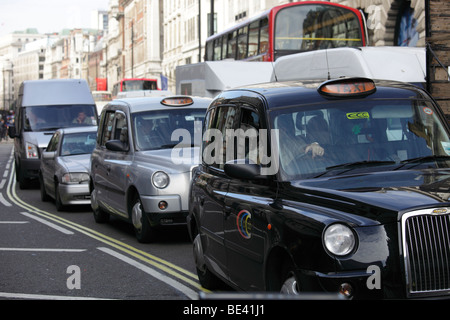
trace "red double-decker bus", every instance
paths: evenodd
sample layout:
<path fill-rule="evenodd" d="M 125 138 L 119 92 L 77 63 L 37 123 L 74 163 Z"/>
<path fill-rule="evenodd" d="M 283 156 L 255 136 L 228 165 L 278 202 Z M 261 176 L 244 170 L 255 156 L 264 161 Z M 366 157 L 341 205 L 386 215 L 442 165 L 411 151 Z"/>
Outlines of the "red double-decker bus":
<path fill-rule="evenodd" d="M 125 78 L 114 84 L 111 94 L 113 99 L 116 98 L 119 92 L 123 92 L 143 90 L 159 90 L 158 86 L 157 79 L 140 78 Z"/>
<path fill-rule="evenodd" d="M 240 60 L 273 61 L 282 56 L 290 54 L 321 49 L 340 47 L 360 47 L 366 45 L 366 35 L 364 18 L 361 12 L 356 9 L 334 3 L 318 1 L 305 1 L 276 6 L 262 13 L 231 28 L 210 37 L 206 40 L 205 61 L 216 61 L 228 59 Z"/>

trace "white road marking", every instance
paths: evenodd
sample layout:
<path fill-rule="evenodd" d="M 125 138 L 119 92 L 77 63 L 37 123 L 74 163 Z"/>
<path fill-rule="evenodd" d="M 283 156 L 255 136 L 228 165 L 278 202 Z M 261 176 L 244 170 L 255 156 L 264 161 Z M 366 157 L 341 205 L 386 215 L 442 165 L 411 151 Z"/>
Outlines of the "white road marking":
<path fill-rule="evenodd" d="M 153 265 L 157 268 L 193 285 L 194 287 L 198 286 L 199 290 L 209 292 L 195 282 L 197 278 L 193 274 L 193 280 L 187 279 L 180 273 L 184 273 L 190 276 L 190 273 L 186 271 L 163 260 L 145 253 L 142 257 L 133 251 L 140 251 L 131 246 L 131 252 L 126 248 L 130 247 L 114 239 L 112 239 L 102 234 L 55 216 L 30 205 L 16 196 L 15 189 L 13 154 L 13 149 L 11 152 L 11 165 L 13 168 L 10 172 L 7 189 L 6 191 L 9 199 L 18 206 L 31 211 L 29 212 L 19 212 L 23 215 L 47 225 L 65 234 L 73 234 L 75 233 L 48 221 L 37 216 L 40 215 L 44 216 L 61 223 L 90 237 L 113 246 Z M 191 300 L 198 300 L 198 293 L 194 290 L 146 265 L 107 248 L 100 248 L 98 249 L 117 258 L 139 269 L 172 287 L 179 291 Z M 73 300 L 99 300 L 98 298 L 74 297 L 29 294 L 0 292 L 0 297 L 15 299 Z M 18 250 L 23 251 L 31 250 L 34 251 L 47 251 L 54 252 L 59 249 L 35 249 L 25 248 L 21 249 L 7 248 L 2 249 L 8 251 Z M 174 272 L 169 268 L 175 268 Z M 169 267 L 167 267 L 161 264 L 165 264 Z M 146 259 L 147 255 L 150 259 Z"/>
<path fill-rule="evenodd" d="M 61 227 L 44 219 L 42 219 L 34 215 L 24 212 L 20 212 L 21 214 L 33 219 L 34 219 L 52 228 L 65 234 L 71 235 L 74 234 L 73 232 L 67 229 Z"/>
<path fill-rule="evenodd" d="M 4 198 L 2 193 L 0 193 L 0 201 L 3 205 L 7 207 L 11 207 L 12 205 Z"/>
<path fill-rule="evenodd" d="M 180 291 L 192 300 L 198 300 L 198 295 L 196 292 L 177 281 L 169 277 L 168 277 L 152 268 L 145 266 L 145 265 L 127 257 L 119 253 L 108 248 L 102 247 L 98 247 L 98 249 L 123 261 L 143 271 L 157 279 L 163 282 Z"/>
<path fill-rule="evenodd" d="M 0 224 L 24 224 L 29 223 L 28 221 L 0 221 Z"/>
<path fill-rule="evenodd" d="M 0 292 L 0 297 L 2 298 L 17 299 L 28 299 L 39 300 L 37 299 L 46 300 L 113 300 L 111 299 L 96 298 L 90 297 L 76 297 L 64 296 L 48 295 L 26 294 L 14 293 L 10 293 Z"/>
<path fill-rule="evenodd" d="M 74 253 L 79 252 L 83 252 L 87 250 L 85 249 L 68 249 L 48 248 L 0 248 L 0 251 L 13 251 L 32 252 L 70 252 Z"/>

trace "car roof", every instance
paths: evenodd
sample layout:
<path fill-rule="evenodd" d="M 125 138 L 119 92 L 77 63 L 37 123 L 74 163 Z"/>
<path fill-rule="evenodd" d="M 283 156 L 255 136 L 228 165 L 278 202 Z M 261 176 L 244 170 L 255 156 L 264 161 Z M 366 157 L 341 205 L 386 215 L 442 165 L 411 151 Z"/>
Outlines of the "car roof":
<path fill-rule="evenodd" d="M 170 98 L 181 98 L 187 96 L 169 96 L 165 97 L 146 97 L 130 98 L 116 99 L 109 103 L 106 108 L 109 106 L 120 105 L 125 105 L 129 107 L 131 113 L 152 110 L 159 110 L 176 109 L 191 108 L 206 109 L 209 105 L 212 100 L 211 98 L 201 97 L 189 97 L 193 99 L 193 103 L 185 106 L 168 106 L 161 103 L 163 99 Z"/>
<path fill-rule="evenodd" d="M 232 89 L 225 91 L 216 98 L 221 97 L 225 99 L 229 92 L 231 96 L 236 96 L 236 91 L 243 91 L 252 92 L 264 97 L 267 102 L 268 109 L 273 109 L 293 105 L 326 102 L 332 99 L 336 101 L 350 99 L 354 99 L 354 97 L 330 98 L 320 94 L 317 89 L 328 79 L 321 80 L 312 80 L 296 81 L 274 82 L 251 85 Z M 410 99 L 413 97 L 424 98 L 424 91 L 415 85 L 396 81 L 384 80 L 373 80 L 376 86 L 376 91 L 366 97 L 371 99 L 382 98 L 406 98 Z"/>
<path fill-rule="evenodd" d="M 74 127 L 60 128 L 58 131 L 62 132 L 64 134 L 78 133 L 85 132 L 96 132 L 98 128 L 97 126 L 91 125 L 89 126 L 80 126 Z"/>

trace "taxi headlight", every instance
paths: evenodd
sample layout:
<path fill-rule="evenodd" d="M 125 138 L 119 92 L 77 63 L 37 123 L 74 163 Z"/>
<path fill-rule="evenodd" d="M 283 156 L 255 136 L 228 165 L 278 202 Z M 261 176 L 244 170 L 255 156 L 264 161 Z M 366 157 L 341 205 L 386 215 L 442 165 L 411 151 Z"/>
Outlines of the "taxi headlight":
<path fill-rule="evenodd" d="M 339 256 L 343 256 L 348 254 L 354 249 L 356 244 L 356 240 L 355 236 L 353 232 L 350 228 L 345 225 L 341 224 L 332 224 L 326 228 L 323 237 L 323 241 L 326 248 L 329 252 L 335 255 Z"/>
<path fill-rule="evenodd" d="M 155 187 L 161 189 L 167 187 L 170 181 L 169 177 L 165 172 L 159 171 L 157 172 L 155 172 L 152 177 L 152 182 Z"/>

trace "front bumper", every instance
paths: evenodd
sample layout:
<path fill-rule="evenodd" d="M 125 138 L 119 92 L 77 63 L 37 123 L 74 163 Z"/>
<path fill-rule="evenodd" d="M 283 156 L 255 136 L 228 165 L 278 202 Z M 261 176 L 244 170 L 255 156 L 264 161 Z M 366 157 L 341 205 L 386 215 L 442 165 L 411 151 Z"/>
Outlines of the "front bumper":
<path fill-rule="evenodd" d="M 146 212 L 152 226 L 167 225 L 186 225 L 186 218 L 188 214 L 187 209 L 183 208 L 181 198 L 179 195 L 165 195 L 161 196 L 141 196 L 141 199 L 144 210 Z M 161 205 L 160 206 L 161 202 L 165 202 L 165 209 L 160 209 Z"/>
<path fill-rule="evenodd" d="M 23 179 L 24 178 L 38 178 L 39 174 L 40 166 L 40 159 L 21 159 L 20 162 L 19 170 L 21 170 Z"/>
<path fill-rule="evenodd" d="M 62 205 L 91 205 L 91 199 L 89 187 L 89 184 L 58 184 L 59 192 Z"/>
<path fill-rule="evenodd" d="M 374 283 L 372 277 L 376 276 L 364 270 L 357 270 L 348 272 L 330 273 L 327 274 L 313 271 L 300 271 L 299 274 L 301 274 L 300 278 L 309 279 L 308 283 L 311 285 L 310 290 L 313 291 L 317 290 L 332 293 L 341 293 L 345 298 L 352 299 L 383 299 L 383 287 L 377 288 L 373 286 Z"/>

